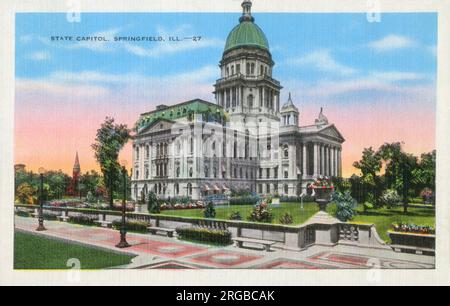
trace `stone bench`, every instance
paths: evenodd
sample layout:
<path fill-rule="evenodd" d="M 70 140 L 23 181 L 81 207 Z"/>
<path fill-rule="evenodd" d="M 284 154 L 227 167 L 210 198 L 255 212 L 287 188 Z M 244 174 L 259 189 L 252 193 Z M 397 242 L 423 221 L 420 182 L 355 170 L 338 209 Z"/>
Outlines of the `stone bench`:
<path fill-rule="evenodd" d="M 112 226 L 112 222 L 103 220 L 98 220 L 93 222 L 95 222 L 95 223 L 100 225 L 102 227 L 107 228 L 111 228 Z"/>
<path fill-rule="evenodd" d="M 261 245 L 264 247 L 265 251 L 269 252 L 272 245 L 276 244 L 278 242 L 265 240 L 254 239 L 248 238 L 238 237 L 236 238 L 232 238 L 232 239 L 236 244 L 237 247 L 241 248 L 243 247 L 243 243 L 249 243 L 254 244 Z"/>
<path fill-rule="evenodd" d="M 58 221 L 63 222 L 67 222 L 69 218 L 70 217 L 66 216 L 62 215 L 64 216 L 59 216 L 57 217 Z"/>
<path fill-rule="evenodd" d="M 162 232 L 166 233 L 168 237 L 173 237 L 173 233 L 176 231 L 173 229 L 164 228 L 158 227 L 148 227 L 149 232 L 154 235 L 158 233 L 156 232 Z"/>

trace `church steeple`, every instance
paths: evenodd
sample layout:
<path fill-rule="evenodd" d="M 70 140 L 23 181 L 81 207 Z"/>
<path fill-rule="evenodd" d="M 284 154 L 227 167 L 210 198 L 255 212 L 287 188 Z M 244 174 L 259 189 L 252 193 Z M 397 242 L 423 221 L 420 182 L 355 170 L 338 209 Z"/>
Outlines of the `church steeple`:
<path fill-rule="evenodd" d="M 246 21 L 250 22 L 254 22 L 255 20 L 253 16 L 251 14 L 252 2 L 249 0 L 244 0 L 243 4 L 242 2 L 243 14 L 239 21 L 241 22 L 241 23 Z"/>
<path fill-rule="evenodd" d="M 78 152 L 76 152 L 76 156 L 74 165 L 73 170 L 74 174 L 75 172 L 80 173 L 81 169 L 80 165 L 79 160 Z"/>

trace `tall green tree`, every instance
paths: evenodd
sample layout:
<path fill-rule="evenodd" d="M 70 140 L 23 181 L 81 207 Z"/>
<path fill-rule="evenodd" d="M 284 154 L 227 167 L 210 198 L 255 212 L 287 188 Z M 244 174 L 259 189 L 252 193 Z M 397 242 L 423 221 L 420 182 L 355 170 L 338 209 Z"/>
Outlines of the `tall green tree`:
<path fill-rule="evenodd" d="M 95 157 L 100 166 L 104 178 L 104 182 L 108 191 L 110 207 L 113 207 L 114 190 L 116 190 L 117 184 L 120 179 L 121 172 L 121 168 L 118 161 L 119 154 L 121 150 L 130 139 L 130 131 L 125 124 L 116 124 L 113 118 L 107 117 L 98 130 L 95 142 L 92 146 L 95 153 Z"/>
<path fill-rule="evenodd" d="M 379 149 L 377 153 L 382 159 L 385 165 L 385 171 L 386 183 L 389 188 L 399 189 L 396 188 L 397 178 L 401 176 L 401 170 L 399 166 L 403 153 L 402 152 L 402 146 L 401 142 L 395 142 L 393 143 L 386 143 L 382 145 Z"/>
<path fill-rule="evenodd" d="M 371 198 L 378 198 L 382 191 L 380 187 L 381 181 L 379 174 L 382 167 L 382 163 L 381 156 L 374 151 L 372 147 L 364 148 L 362 157 L 360 161 L 354 162 L 353 166 L 361 171 L 361 180 L 356 181 L 360 186 L 360 193 L 362 190 L 362 195 L 356 197 L 361 201 L 366 201 Z"/>

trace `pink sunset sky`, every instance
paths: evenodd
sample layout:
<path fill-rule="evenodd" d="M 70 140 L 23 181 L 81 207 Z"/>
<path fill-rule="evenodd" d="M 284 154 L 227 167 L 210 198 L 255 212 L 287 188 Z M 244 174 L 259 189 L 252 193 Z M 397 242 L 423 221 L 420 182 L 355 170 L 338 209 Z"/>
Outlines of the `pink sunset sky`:
<path fill-rule="evenodd" d="M 208 98 L 208 84 L 194 84 L 187 79 L 182 83 L 171 87 L 171 91 L 159 90 L 163 84 L 155 84 L 150 86 L 123 88 L 118 91 L 97 86 L 49 83 L 45 81 L 17 81 L 17 102 L 15 121 L 15 161 L 26 165 L 28 169 L 35 170 L 42 167 L 71 173 L 76 151 L 79 153 L 82 170 L 99 169 L 90 146 L 94 142 L 96 131 L 106 116 L 112 116 L 120 123 L 126 123 L 129 127 L 133 126 L 140 113 L 152 110 L 159 103 L 176 103 L 195 98 L 193 86 L 202 94 L 199 98 Z M 402 88 L 392 99 L 403 97 L 406 101 L 396 100 L 395 104 L 388 100 L 369 105 L 363 103 L 345 107 L 341 105 L 333 106 L 331 102 L 322 101 L 321 105 L 314 103 L 303 105 L 296 101 L 301 113 L 300 117 L 301 125 L 312 124 L 317 116 L 320 106 L 324 106 L 325 116 L 336 125 L 346 139 L 343 148 L 343 173 L 346 178 L 356 172 L 352 165 L 354 161 L 359 160 L 363 149 L 370 146 L 377 148 L 385 142 L 403 141 L 406 152 L 418 154 L 435 149 L 435 114 L 433 102 L 432 88 L 420 88 L 406 94 Z M 123 150 L 122 157 L 128 160 L 131 166 L 131 148 L 128 144 Z M 178 94 L 182 88 L 191 88 Z M 145 101 L 158 101 L 153 103 Z"/>

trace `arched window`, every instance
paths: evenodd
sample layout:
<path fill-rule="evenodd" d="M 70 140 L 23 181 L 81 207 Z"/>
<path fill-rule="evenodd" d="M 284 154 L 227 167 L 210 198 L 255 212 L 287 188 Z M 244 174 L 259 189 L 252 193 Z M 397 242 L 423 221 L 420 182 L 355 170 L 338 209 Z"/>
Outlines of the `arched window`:
<path fill-rule="evenodd" d="M 177 183 L 175 183 L 174 187 L 174 191 L 175 195 L 179 195 L 179 184 Z"/>
<path fill-rule="evenodd" d="M 150 148 L 148 144 L 146 147 L 146 158 L 149 159 L 150 155 Z"/>
<path fill-rule="evenodd" d="M 287 194 L 289 193 L 289 189 L 287 184 L 285 184 L 284 187 L 284 193 Z"/>
<path fill-rule="evenodd" d="M 190 154 L 193 154 L 194 152 L 194 140 L 191 136 L 190 141 Z"/>
<path fill-rule="evenodd" d="M 189 183 L 187 185 L 187 190 L 188 196 L 191 196 L 192 194 L 192 185 L 193 184 Z"/>
<path fill-rule="evenodd" d="M 189 177 L 193 177 L 193 171 L 192 166 L 189 170 Z"/>
<path fill-rule="evenodd" d="M 177 167 L 176 170 L 176 176 L 177 178 L 180 177 L 180 167 Z"/>
<path fill-rule="evenodd" d="M 204 175 L 207 179 L 209 176 L 209 169 L 207 165 L 205 165 L 204 168 Z"/>
<path fill-rule="evenodd" d="M 138 196 L 138 186 L 137 183 L 134 187 L 134 193 L 136 199 Z"/>
<path fill-rule="evenodd" d="M 136 147 L 136 160 L 139 160 L 140 156 L 139 155 L 139 147 Z"/>
<path fill-rule="evenodd" d="M 285 146 L 284 149 L 284 158 L 289 158 L 289 151 L 287 146 Z"/>
<path fill-rule="evenodd" d="M 213 169 L 213 177 L 216 178 L 217 178 L 217 169 L 215 166 Z"/>

